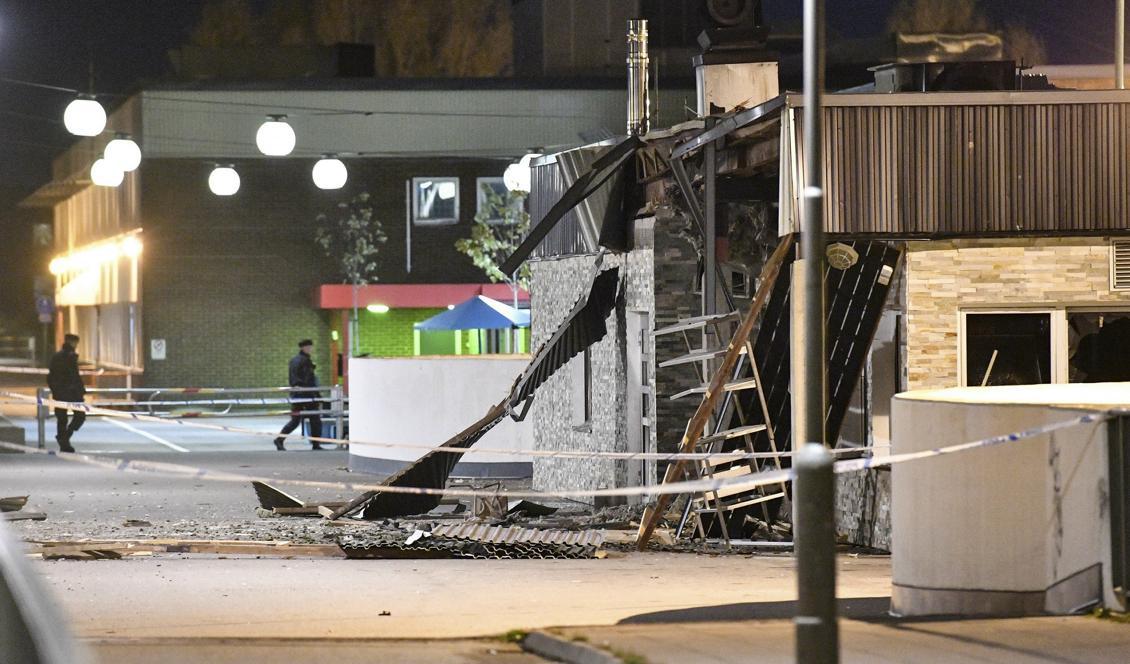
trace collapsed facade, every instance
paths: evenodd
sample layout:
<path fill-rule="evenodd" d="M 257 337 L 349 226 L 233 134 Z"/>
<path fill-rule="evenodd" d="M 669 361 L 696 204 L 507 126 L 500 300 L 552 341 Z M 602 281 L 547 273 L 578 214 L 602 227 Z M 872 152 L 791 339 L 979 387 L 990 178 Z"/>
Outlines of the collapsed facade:
<path fill-rule="evenodd" d="M 884 454 L 889 439 L 889 401 L 897 391 L 944 386 L 1130 380 L 1130 368 L 1115 349 L 1126 347 L 1130 321 L 1130 190 L 1123 166 L 1130 155 L 1130 92 L 994 90 L 829 94 L 824 98 L 825 219 L 828 241 L 830 300 L 840 275 L 881 250 L 881 266 L 867 287 L 883 290 L 881 300 L 845 297 L 843 308 L 828 304 L 829 353 L 856 353 L 839 376 L 829 378 L 829 440 L 839 448 L 859 447 L 859 454 Z M 691 345 L 677 335 L 655 335 L 663 327 L 711 311 L 704 294 L 716 280 L 715 303 L 727 298 L 744 312 L 770 247 L 800 228 L 802 97 L 788 93 L 644 135 L 631 161 L 585 205 L 561 217 L 546 216 L 584 169 L 610 148 L 598 144 L 547 156 L 534 166 L 531 217 L 550 221 L 531 254 L 535 348 L 553 330 L 561 314 L 593 278 L 597 262 L 622 269 L 621 298 L 608 323 L 609 335 L 575 358 L 540 389 L 534 435 L 539 449 L 676 452 L 696 404 L 683 399 L 709 376 L 678 366 Z M 837 528 L 848 542 L 889 549 L 889 471 L 872 470 L 840 478 Z M 597 488 L 656 483 L 662 475 L 653 464 L 595 459 L 537 459 L 533 482 L 538 489 Z M 754 349 L 767 389 L 788 378 L 787 315 L 787 284 L 766 308 L 758 337 L 777 335 L 770 354 Z M 784 452 L 790 416 L 787 393 L 770 426 Z M 705 334 L 701 346 L 709 350 L 727 342 Z"/>

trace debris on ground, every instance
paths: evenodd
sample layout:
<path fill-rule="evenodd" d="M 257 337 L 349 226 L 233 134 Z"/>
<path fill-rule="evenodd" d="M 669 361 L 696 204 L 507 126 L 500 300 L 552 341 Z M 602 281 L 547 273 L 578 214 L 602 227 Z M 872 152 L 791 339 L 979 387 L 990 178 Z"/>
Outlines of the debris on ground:
<path fill-rule="evenodd" d="M 0 512 L 13 512 L 21 510 L 26 504 L 28 500 L 29 496 L 0 497 Z"/>
<path fill-rule="evenodd" d="M 392 529 L 359 532 L 341 536 L 337 542 L 349 558 L 429 558 L 520 559 L 571 559 L 595 557 L 604 539 L 602 531 L 570 531 L 494 526 L 469 523 L 436 525 L 429 530 L 417 529 L 412 531 Z"/>

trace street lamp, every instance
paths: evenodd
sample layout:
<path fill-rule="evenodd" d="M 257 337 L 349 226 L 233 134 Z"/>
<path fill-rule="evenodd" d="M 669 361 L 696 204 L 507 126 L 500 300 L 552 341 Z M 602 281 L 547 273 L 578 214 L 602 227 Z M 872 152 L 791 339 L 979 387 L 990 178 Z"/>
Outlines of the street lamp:
<path fill-rule="evenodd" d="M 96 186 L 113 187 L 118 187 L 123 181 L 125 173 L 105 158 L 100 158 L 93 163 L 90 172 L 91 180 Z"/>
<path fill-rule="evenodd" d="M 334 155 L 326 154 L 314 165 L 312 172 L 313 181 L 318 188 L 325 190 L 334 190 L 341 189 L 345 184 L 348 178 L 348 172 L 343 162 Z"/>
<path fill-rule="evenodd" d="M 217 164 L 210 174 L 208 180 L 209 189 L 217 196 L 231 196 L 238 192 L 240 185 L 240 177 L 231 164 L 223 165 Z"/>
<path fill-rule="evenodd" d="M 286 156 L 292 152 L 296 143 L 296 137 L 293 129 L 286 120 L 287 115 L 268 115 L 267 120 L 259 128 L 256 134 L 256 144 L 261 153 L 267 156 Z"/>
<path fill-rule="evenodd" d="M 132 140 L 128 134 L 118 133 L 115 138 L 107 144 L 104 154 L 105 159 L 123 172 L 131 172 L 139 166 L 142 156 L 140 149 L 136 142 Z"/>
<path fill-rule="evenodd" d="M 106 113 L 100 103 L 90 96 L 79 96 L 68 104 L 64 112 L 64 125 L 70 133 L 80 136 L 96 136 L 104 130 L 106 123 Z"/>

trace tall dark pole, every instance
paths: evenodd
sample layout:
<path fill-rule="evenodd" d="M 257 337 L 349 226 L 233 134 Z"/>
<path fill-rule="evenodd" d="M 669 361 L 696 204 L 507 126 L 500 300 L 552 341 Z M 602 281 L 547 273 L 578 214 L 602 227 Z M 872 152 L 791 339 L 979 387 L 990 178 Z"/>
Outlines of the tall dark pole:
<path fill-rule="evenodd" d="M 803 114 L 804 182 L 799 265 L 794 266 L 794 310 L 799 316 L 792 338 L 794 359 L 800 366 L 794 368 L 794 443 L 801 446 L 796 462 L 794 537 L 798 569 L 798 601 L 796 618 L 796 661 L 808 664 L 831 664 L 839 661 L 835 598 L 834 483 L 831 456 L 826 448 L 825 414 L 826 410 L 825 355 L 823 186 L 822 181 L 822 93 L 824 85 L 824 0 L 804 0 L 804 107 Z"/>

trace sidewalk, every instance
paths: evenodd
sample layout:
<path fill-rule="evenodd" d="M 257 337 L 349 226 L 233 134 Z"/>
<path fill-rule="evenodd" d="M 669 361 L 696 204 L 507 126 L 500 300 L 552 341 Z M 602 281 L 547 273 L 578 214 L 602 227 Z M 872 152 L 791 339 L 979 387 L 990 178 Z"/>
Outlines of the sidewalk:
<path fill-rule="evenodd" d="M 1088 617 L 1047 617 L 983 620 L 910 621 L 841 619 L 840 624 L 841 662 L 863 664 L 928 663 L 955 664 L 998 662 L 1013 664 L 1057 663 L 1102 664 L 1130 661 L 1130 625 Z M 690 662 L 713 662 L 721 664 L 792 663 L 794 631 L 790 619 L 763 621 L 734 621 L 631 624 L 550 630 L 565 641 L 578 641 L 619 655 L 625 661 L 652 664 L 684 664 Z"/>

